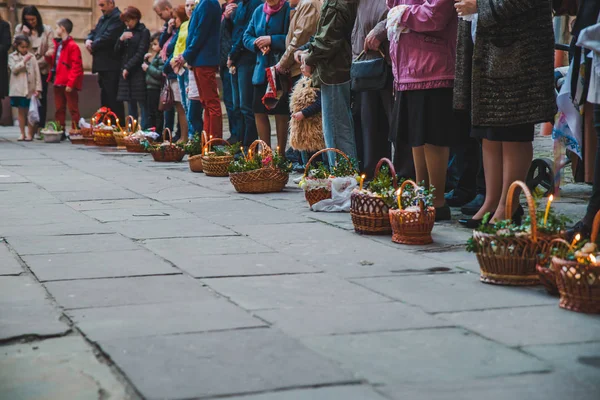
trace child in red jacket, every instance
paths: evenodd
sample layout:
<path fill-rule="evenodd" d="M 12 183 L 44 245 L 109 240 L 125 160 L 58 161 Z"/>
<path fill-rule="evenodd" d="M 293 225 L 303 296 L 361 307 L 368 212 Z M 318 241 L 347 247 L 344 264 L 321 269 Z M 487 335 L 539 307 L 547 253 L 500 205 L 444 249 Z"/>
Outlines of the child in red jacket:
<path fill-rule="evenodd" d="M 48 63 L 52 66 L 51 71 L 48 77 L 48 82 L 53 83 L 54 89 L 55 106 L 56 110 L 55 119 L 64 127 L 66 122 L 66 108 L 68 108 L 70 113 L 73 127 L 76 127 L 80 118 L 80 114 L 78 104 L 78 92 L 82 87 L 83 76 L 82 55 L 79 47 L 74 41 L 70 34 L 73 28 L 73 24 L 70 20 L 65 18 L 58 21 L 55 30 L 56 39 L 55 40 L 55 52 L 52 56 L 47 58 Z"/>

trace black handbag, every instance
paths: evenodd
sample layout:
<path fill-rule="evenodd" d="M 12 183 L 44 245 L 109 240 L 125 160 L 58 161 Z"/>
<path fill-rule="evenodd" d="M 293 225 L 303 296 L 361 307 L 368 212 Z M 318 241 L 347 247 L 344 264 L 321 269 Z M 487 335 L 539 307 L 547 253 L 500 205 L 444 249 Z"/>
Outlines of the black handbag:
<path fill-rule="evenodd" d="M 366 55 L 365 51 L 361 52 L 357 58 L 352 63 L 350 72 L 351 78 L 351 86 L 352 90 L 357 92 L 381 90 L 385 88 L 388 80 L 388 74 L 389 66 L 385 58 L 385 55 L 379 50 L 381 57 L 365 60 L 361 59 Z"/>

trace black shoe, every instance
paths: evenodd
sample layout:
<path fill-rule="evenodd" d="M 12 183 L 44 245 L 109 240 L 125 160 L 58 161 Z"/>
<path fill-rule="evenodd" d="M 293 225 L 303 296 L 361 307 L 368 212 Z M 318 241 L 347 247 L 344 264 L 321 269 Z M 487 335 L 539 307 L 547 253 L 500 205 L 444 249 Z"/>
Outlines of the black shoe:
<path fill-rule="evenodd" d="M 64 132 L 61 136 L 61 141 L 65 141 L 67 138 L 66 134 Z"/>
<path fill-rule="evenodd" d="M 459 188 L 457 188 L 445 194 L 445 200 L 449 207 L 461 207 L 469 202 L 474 199 L 475 195 Z"/>
<path fill-rule="evenodd" d="M 239 138 L 235 137 L 234 138 L 233 136 L 228 139 L 227 138 L 227 142 L 231 145 L 237 144 L 241 142 L 240 141 Z"/>
<path fill-rule="evenodd" d="M 475 219 L 471 218 L 469 219 L 461 219 L 457 222 L 465 227 L 471 229 L 478 229 L 481 225 L 483 219 Z"/>
<path fill-rule="evenodd" d="M 483 204 L 485 200 L 485 195 L 481 194 L 477 194 L 473 200 L 461 207 L 461 212 L 465 215 L 475 215 L 483 205 Z"/>
<path fill-rule="evenodd" d="M 450 208 L 446 203 L 444 206 L 437 208 L 438 207 L 435 208 L 436 212 L 435 219 L 436 222 L 440 221 L 444 221 L 451 220 L 451 212 Z"/>
<path fill-rule="evenodd" d="M 512 220 L 513 224 L 518 225 L 516 226 L 521 225 L 523 216 L 524 216 L 524 210 L 522 206 L 520 204 L 514 212 L 513 211 Z"/>
<path fill-rule="evenodd" d="M 576 234 L 580 233 L 582 239 L 588 239 L 591 235 L 591 226 L 586 225 L 584 221 L 582 220 L 576 223 L 573 227 L 566 230 L 565 235 L 565 241 L 572 242 Z"/>

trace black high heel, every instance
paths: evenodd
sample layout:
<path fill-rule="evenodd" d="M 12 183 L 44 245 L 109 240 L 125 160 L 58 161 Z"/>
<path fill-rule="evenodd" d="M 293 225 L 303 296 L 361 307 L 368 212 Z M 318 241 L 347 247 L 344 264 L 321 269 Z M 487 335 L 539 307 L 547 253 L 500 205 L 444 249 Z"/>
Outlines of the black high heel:
<path fill-rule="evenodd" d="M 475 229 L 479 228 L 483 220 L 484 219 L 478 219 L 471 218 L 467 219 L 460 219 L 458 222 L 465 227 L 471 229 Z"/>

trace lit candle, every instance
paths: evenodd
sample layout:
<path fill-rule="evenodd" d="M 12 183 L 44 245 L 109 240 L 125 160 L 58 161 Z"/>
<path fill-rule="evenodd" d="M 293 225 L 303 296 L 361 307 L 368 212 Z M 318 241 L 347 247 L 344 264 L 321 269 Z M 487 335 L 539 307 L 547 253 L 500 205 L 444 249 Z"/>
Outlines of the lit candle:
<path fill-rule="evenodd" d="M 213 137 L 211 134 L 209 137 L 209 141 L 210 143 L 210 140 L 211 142 Z M 209 143 L 209 149 L 209 153 L 211 150 L 211 144 Z"/>
<path fill-rule="evenodd" d="M 595 256 L 592 253 L 591 255 L 590 253 L 589 258 L 593 265 L 596 265 L 596 261 L 597 261 Z"/>
<path fill-rule="evenodd" d="M 243 146 L 241 146 L 240 149 L 243 156 L 245 159 L 246 156 L 244 152 Z"/>
<path fill-rule="evenodd" d="M 249 151 L 248 158 L 251 159 L 252 157 L 252 151 L 250 148 Z"/>
<path fill-rule="evenodd" d="M 569 248 L 569 251 L 572 250 L 576 243 L 580 240 L 581 236 L 580 234 L 577 234 L 573 240 Z"/>
<path fill-rule="evenodd" d="M 108 119 L 108 126 L 111 127 L 111 121 L 112 120 Z"/>
<path fill-rule="evenodd" d="M 544 216 L 544 226 L 548 225 L 547 224 L 547 221 L 551 205 L 551 203 L 553 200 L 553 195 L 550 195 L 548 199 L 548 200 Z"/>
<path fill-rule="evenodd" d="M 279 146 L 278 147 L 277 145 L 276 150 L 279 155 Z"/>
<path fill-rule="evenodd" d="M 397 197 L 397 201 L 398 209 L 401 210 L 402 210 L 401 197 L 401 191 L 399 188 L 396 192 Z"/>
<path fill-rule="evenodd" d="M 363 186 L 365 177 L 365 174 L 362 174 L 360 178 L 360 188 L 361 192 L 363 190 Z"/>
<path fill-rule="evenodd" d="M 127 126 L 129 127 L 129 131 L 132 132 L 132 125 L 130 124 Z"/>

